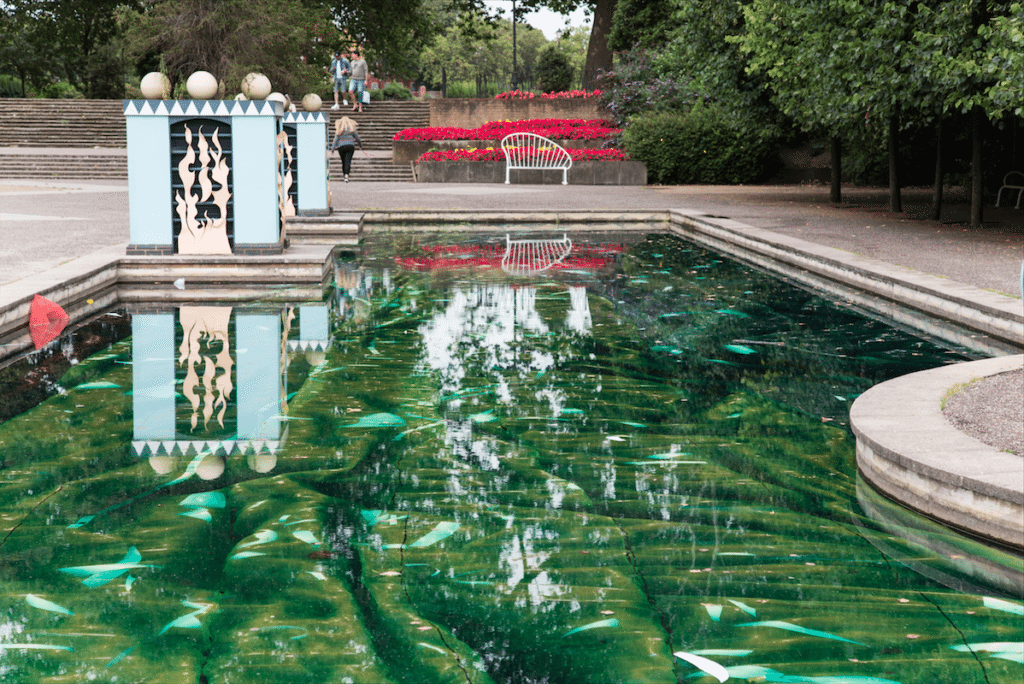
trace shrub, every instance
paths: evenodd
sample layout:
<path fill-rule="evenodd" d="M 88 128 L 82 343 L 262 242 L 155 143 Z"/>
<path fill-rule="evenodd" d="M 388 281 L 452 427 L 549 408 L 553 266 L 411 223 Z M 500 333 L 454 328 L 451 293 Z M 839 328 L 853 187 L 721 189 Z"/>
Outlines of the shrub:
<path fill-rule="evenodd" d="M 672 72 L 664 72 L 658 66 L 657 55 L 641 50 L 634 50 L 622 55 L 619 63 L 614 71 L 602 74 L 599 78 L 602 93 L 601 102 L 606 106 L 611 117 L 618 125 L 623 125 L 634 116 L 650 114 L 656 112 L 686 112 L 696 102 L 706 99 L 699 93 L 695 92 L 688 78 Z"/>
<path fill-rule="evenodd" d="M 561 51 L 553 44 L 549 44 L 542 51 L 538 59 L 535 74 L 542 92 L 558 92 L 567 90 L 572 86 L 573 69 L 568 56 Z"/>
<path fill-rule="evenodd" d="M 767 163 L 775 149 L 773 142 L 728 121 L 713 108 L 697 105 L 687 114 L 664 112 L 634 117 L 623 136 L 623 146 L 633 157 L 646 163 L 650 182 L 657 184 L 737 184 L 754 182 L 765 175 Z"/>
<path fill-rule="evenodd" d="M 76 88 L 67 82 L 59 81 L 50 84 L 39 90 L 39 97 L 53 99 L 81 99 L 85 96 Z"/>
<path fill-rule="evenodd" d="M 17 77 L 4 74 L 0 74 L 0 97 L 10 98 L 8 97 L 18 98 L 23 97 L 21 82 Z"/>
<path fill-rule="evenodd" d="M 383 88 L 383 95 L 385 99 L 407 100 L 413 98 L 411 91 L 405 86 L 400 83 L 388 83 Z"/>

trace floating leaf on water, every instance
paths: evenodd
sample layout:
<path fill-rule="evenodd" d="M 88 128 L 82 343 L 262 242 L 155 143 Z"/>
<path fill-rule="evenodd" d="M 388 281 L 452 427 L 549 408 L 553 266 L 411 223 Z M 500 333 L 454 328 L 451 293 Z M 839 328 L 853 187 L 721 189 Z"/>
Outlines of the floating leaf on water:
<path fill-rule="evenodd" d="M 643 424 L 635 422 L 625 421 L 617 421 L 623 424 L 631 427 L 642 428 L 646 428 L 647 426 Z"/>
<path fill-rule="evenodd" d="M 574 408 L 564 408 L 559 411 L 559 415 L 576 415 L 580 416 L 585 415 L 585 412 L 582 410 Z"/>
<path fill-rule="evenodd" d="M 1024 664 L 1024 653 L 1010 652 L 1000 652 L 996 653 L 992 653 L 990 657 L 1008 660 L 1010 661 Z"/>
<path fill-rule="evenodd" d="M 740 354 L 746 355 L 758 353 L 753 349 L 744 345 L 732 344 L 727 344 L 722 347 L 729 351 Z"/>
<path fill-rule="evenodd" d="M 130 591 L 132 586 L 137 578 L 129 574 L 126 578 L 125 583 L 125 590 Z"/>
<path fill-rule="evenodd" d="M 264 544 L 278 540 L 278 533 L 272 530 L 260 530 L 253 534 L 256 539 L 253 541 L 238 545 L 237 548 L 246 548 L 252 546 Z"/>
<path fill-rule="evenodd" d="M 87 524 L 96 517 L 89 514 L 89 516 L 82 516 L 79 520 L 72 524 L 67 527 L 71 528 L 79 528 Z"/>
<path fill-rule="evenodd" d="M 180 516 L 192 517 L 198 519 L 208 522 L 212 522 L 212 516 L 209 510 L 205 508 L 198 508 L 179 513 Z"/>
<path fill-rule="evenodd" d="M 429 546 L 450 536 L 460 527 L 460 523 L 456 522 L 442 522 L 437 524 L 433 530 L 411 544 L 407 548 L 421 548 Z"/>
<path fill-rule="evenodd" d="M 572 629 L 563 635 L 563 638 L 579 632 L 585 631 L 597 628 L 613 628 L 619 626 L 619 622 L 615 617 L 594 622 Z"/>
<path fill-rule="evenodd" d="M 0 643 L 0 651 L 5 650 L 32 649 L 30 650 L 59 650 L 73 652 L 73 648 L 65 646 L 50 644 L 28 643 L 30 644 L 4 643 Z"/>
<path fill-rule="evenodd" d="M 1003 611 L 1018 615 L 1024 615 L 1024 605 L 990 597 L 983 597 L 983 605 L 989 608 Z"/>
<path fill-rule="evenodd" d="M 715 313 L 723 314 L 743 318 L 750 318 L 749 314 L 742 312 L 730 309 L 720 309 L 715 311 Z"/>
<path fill-rule="evenodd" d="M 322 572 L 316 571 L 305 571 L 306 573 L 311 575 L 317 579 L 321 581 L 326 581 L 326 576 Z"/>
<path fill-rule="evenodd" d="M 719 552 L 715 555 L 722 556 L 742 556 L 753 557 L 755 554 L 748 552 Z"/>
<path fill-rule="evenodd" d="M 72 611 L 65 607 L 59 605 L 50 601 L 34 595 L 28 594 L 26 598 L 27 603 L 32 606 L 39 609 L 71 616 L 75 614 Z"/>
<path fill-rule="evenodd" d="M 891 680 L 867 676 L 846 675 L 846 676 L 841 675 L 839 676 L 831 676 L 800 678 L 806 681 L 818 684 L 899 684 L 901 683 Z M 783 681 L 794 681 L 794 677 L 791 676 Z"/>
<path fill-rule="evenodd" d="M 497 419 L 497 417 L 493 415 L 493 409 L 491 409 L 486 411 L 472 415 L 471 418 L 472 422 L 477 423 L 484 423 L 491 422 Z"/>
<path fill-rule="evenodd" d="M 756 617 L 757 613 L 755 609 L 742 602 L 730 599 L 727 600 L 741 610 L 750 615 Z"/>
<path fill-rule="evenodd" d="M 836 635 L 821 631 L 806 628 L 792 623 L 781 621 L 762 621 L 758 622 L 741 623 L 737 626 L 755 626 L 772 627 L 786 630 L 814 637 L 836 640 L 842 642 L 866 646 L 865 644 L 844 638 Z"/>
<path fill-rule="evenodd" d="M 375 428 L 404 427 L 406 424 L 405 420 L 399 416 L 389 413 L 374 413 L 360 418 L 356 423 L 340 427 L 345 428 Z"/>
<path fill-rule="evenodd" d="M 692 654 L 710 656 L 718 656 L 722 657 L 726 656 L 737 657 L 743 657 L 751 654 L 754 651 L 747 649 L 702 649 L 692 651 Z"/>
<path fill-rule="evenodd" d="M 950 647 L 951 649 L 962 652 L 981 652 L 1020 653 L 1024 654 L 1024 642 L 983 642 L 979 643 L 975 643 L 955 645 Z"/>
<path fill-rule="evenodd" d="M 180 502 L 181 506 L 195 507 L 222 508 L 226 508 L 226 497 L 221 491 L 211 491 L 209 492 L 198 492 L 190 495 Z"/>
<path fill-rule="evenodd" d="M 244 559 L 254 557 L 267 555 L 261 552 L 245 551 L 233 555 L 229 557 L 229 560 L 240 559 Z"/>
<path fill-rule="evenodd" d="M 658 454 L 650 455 L 646 458 L 664 460 L 669 460 L 674 459 L 685 456 L 692 456 L 691 453 L 670 453 L 662 453 Z M 697 463 L 704 463 L 702 461 Z"/>
<path fill-rule="evenodd" d="M 703 605 L 711 619 L 716 622 L 720 621 L 721 616 L 723 608 L 721 605 L 713 604 L 705 604 L 707 603 L 701 605 Z"/>
<path fill-rule="evenodd" d="M 448 652 L 436 646 L 424 642 L 420 642 L 416 645 L 421 648 L 428 648 L 436 651 L 447 656 Z"/>
<path fill-rule="evenodd" d="M 279 631 L 284 630 L 299 630 L 303 633 L 290 637 L 291 640 L 298 640 L 304 638 L 308 635 L 308 629 L 300 626 L 284 625 L 275 625 L 277 626 L 272 626 L 253 628 L 249 629 L 252 632 Z"/>
<path fill-rule="evenodd" d="M 716 662 L 702 656 L 682 651 L 677 651 L 672 655 L 687 662 L 708 674 L 716 678 L 720 682 L 724 682 L 728 680 L 730 676 L 726 668 Z"/>
<path fill-rule="evenodd" d="M 120 390 L 121 386 L 110 382 L 102 381 L 96 381 L 81 384 L 74 387 L 74 389 L 79 390 L 104 389 L 112 389 L 116 388 Z"/>
<path fill-rule="evenodd" d="M 193 629 L 201 629 L 202 627 L 201 623 L 194 613 L 190 613 L 174 620 L 167 624 L 158 634 L 158 636 L 165 633 L 172 628 Z"/>
<path fill-rule="evenodd" d="M 296 531 L 292 531 L 292 536 L 299 540 L 307 543 L 311 545 L 321 545 L 321 542 L 316 538 L 312 532 L 304 530 L 298 530 Z"/>
<path fill-rule="evenodd" d="M 128 656 L 134 649 L 134 647 L 129 647 L 113 658 L 106 664 L 107 669 L 108 668 L 120 662 Z"/>
<path fill-rule="evenodd" d="M 84 577 L 83 584 L 90 587 L 101 586 L 117 578 L 129 570 L 137 568 L 160 568 L 160 566 L 139 563 L 141 556 L 135 547 L 131 547 L 122 561 L 118 563 L 59 568 L 58 571 L 77 577 Z"/>

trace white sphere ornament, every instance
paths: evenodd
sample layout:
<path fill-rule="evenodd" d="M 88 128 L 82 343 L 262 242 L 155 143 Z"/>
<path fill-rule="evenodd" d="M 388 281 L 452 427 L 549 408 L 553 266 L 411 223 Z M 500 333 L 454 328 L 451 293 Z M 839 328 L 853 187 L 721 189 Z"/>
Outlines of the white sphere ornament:
<path fill-rule="evenodd" d="M 140 84 L 140 88 L 145 99 L 164 99 L 169 92 L 170 83 L 166 76 L 159 72 L 150 72 L 143 77 Z"/>
<path fill-rule="evenodd" d="M 315 112 L 320 111 L 323 103 L 319 95 L 313 93 L 309 93 L 303 97 L 301 101 L 304 110 L 308 112 Z"/>
<path fill-rule="evenodd" d="M 235 95 L 234 100 L 239 101 L 244 101 L 248 100 L 247 96 L 243 93 L 239 93 Z"/>
<path fill-rule="evenodd" d="M 284 111 L 288 111 L 288 106 L 289 104 L 285 95 L 281 93 L 277 92 L 272 92 L 264 98 L 267 101 L 276 101 L 281 102 Z"/>
<path fill-rule="evenodd" d="M 242 83 L 242 92 L 248 96 L 251 100 L 265 99 L 271 94 L 272 88 L 270 80 L 265 75 L 257 73 L 251 73 L 246 76 Z"/>
<path fill-rule="evenodd" d="M 212 99 L 217 95 L 219 84 L 217 80 L 211 73 L 204 71 L 198 71 L 190 75 L 186 83 L 186 88 L 191 98 L 201 100 Z"/>

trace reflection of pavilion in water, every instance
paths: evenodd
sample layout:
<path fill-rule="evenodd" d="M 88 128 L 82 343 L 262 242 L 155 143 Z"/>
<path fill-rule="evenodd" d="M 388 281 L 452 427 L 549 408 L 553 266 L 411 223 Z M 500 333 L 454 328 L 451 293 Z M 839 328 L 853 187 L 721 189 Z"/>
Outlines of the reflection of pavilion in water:
<path fill-rule="evenodd" d="M 236 454 L 246 455 L 250 468 L 265 473 L 275 468 L 277 451 L 287 436 L 287 373 L 290 360 L 303 353 L 312 366 L 321 362 L 330 343 L 328 306 L 317 304 L 271 310 L 237 310 L 228 306 L 185 306 L 172 311 L 143 311 L 132 314 L 134 439 L 131 446 L 136 457 L 147 458 L 157 472 L 170 472 L 178 456 L 191 458 L 207 453 L 195 472 L 204 479 L 215 479 L 224 472 L 226 458 Z"/>

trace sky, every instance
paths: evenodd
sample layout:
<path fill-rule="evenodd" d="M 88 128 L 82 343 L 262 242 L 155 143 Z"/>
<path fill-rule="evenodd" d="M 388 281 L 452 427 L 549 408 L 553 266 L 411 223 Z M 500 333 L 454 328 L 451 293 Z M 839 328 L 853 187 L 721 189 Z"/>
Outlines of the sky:
<path fill-rule="evenodd" d="M 592 20 L 583 9 L 576 10 L 567 17 L 546 9 L 545 9 L 523 15 L 523 21 L 533 27 L 542 31 L 548 40 L 554 40 L 559 32 L 565 27 L 567 18 L 572 26 L 590 25 Z M 510 17 L 512 4 L 510 0 L 486 0 L 486 4 L 493 9 L 500 9 L 505 17 Z"/>

